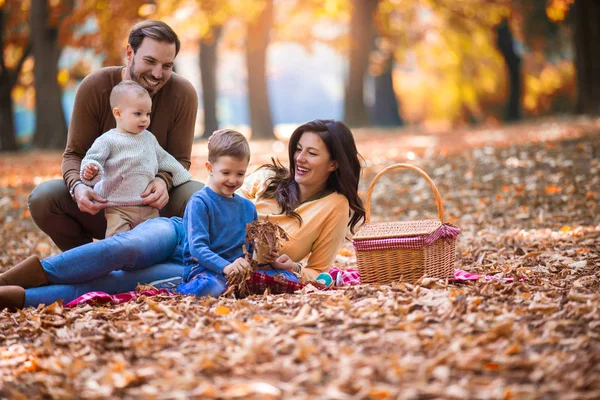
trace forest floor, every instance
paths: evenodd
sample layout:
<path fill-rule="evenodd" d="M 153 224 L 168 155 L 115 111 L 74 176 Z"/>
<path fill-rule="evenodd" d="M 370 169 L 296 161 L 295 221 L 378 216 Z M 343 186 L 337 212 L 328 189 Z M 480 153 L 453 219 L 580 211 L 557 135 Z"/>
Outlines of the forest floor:
<path fill-rule="evenodd" d="M 600 399 L 600 121 L 587 118 L 567 118 L 534 121 L 511 126 L 433 134 L 412 131 L 356 130 L 357 145 L 366 162 L 360 189 L 363 196 L 375 175 L 385 167 L 398 162 L 409 162 L 429 173 L 444 201 L 445 219 L 460 227 L 456 268 L 499 278 L 467 282 L 450 282 L 428 279 L 416 284 L 364 285 L 320 292 L 311 286 L 296 294 L 251 296 L 245 299 L 168 296 L 143 297 L 122 305 L 80 305 L 69 310 L 58 303 L 13 313 L 0 312 L 0 398 L 30 399 L 111 398 L 182 399 L 186 398 L 447 399 Z M 35 185 L 45 180 L 60 177 L 60 152 L 34 152 L 1 156 L 0 165 L 0 271 L 33 253 L 43 257 L 57 253 L 57 248 L 34 225 L 27 210 L 27 197 Z M 429 184 L 414 172 L 395 171 L 384 175 L 374 187 L 371 206 L 372 221 L 411 220 L 436 217 L 437 210 Z M 272 154 L 286 160 L 285 144 L 273 141 L 252 142 L 252 168 L 267 162 Z M 205 179 L 206 141 L 195 144 L 192 171 L 196 179 Z M 349 241 L 339 252 L 335 264 L 341 268 L 357 268 L 355 251 Z"/>

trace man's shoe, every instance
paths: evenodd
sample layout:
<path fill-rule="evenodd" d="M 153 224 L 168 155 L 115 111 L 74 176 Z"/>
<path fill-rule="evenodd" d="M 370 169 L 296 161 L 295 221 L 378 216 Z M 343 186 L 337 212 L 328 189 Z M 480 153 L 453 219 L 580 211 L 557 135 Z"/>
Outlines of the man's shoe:
<path fill-rule="evenodd" d="M 0 286 L 8 286 L 12 285 L 19 286 L 23 288 L 29 288 L 36 287 L 48 284 L 48 279 L 46 274 L 38 257 L 36 256 L 32 256 L 6 271 L 0 275 Z"/>
<path fill-rule="evenodd" d="M 14 312 L 18 309 L 23 308 L 25 300 L 25 289 L 19 286 L 2 286 L 0 289 L 0 310 L 8 309 L 10 312 Z"/>

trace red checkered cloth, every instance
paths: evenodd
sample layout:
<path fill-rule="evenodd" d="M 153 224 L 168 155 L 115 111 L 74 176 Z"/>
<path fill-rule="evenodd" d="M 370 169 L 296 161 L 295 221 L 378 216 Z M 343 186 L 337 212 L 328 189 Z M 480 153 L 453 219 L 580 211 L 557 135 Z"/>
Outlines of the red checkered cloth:
<path fill-rule="evenodd" d="M 357 240 L 353 240 L 353 245 L 356 250 L 361 251 L 386 250 L 395 249 L 421 249 L 432 244 L 439 239 L 455 239 L 460 233 L 460 229 L 457 227 L 450 224 L 443 224 L 442 226 L 432 233 L 426 235 L 406 237 L 400 237 L 380 239 Z"/>
<path fill-rule="evenodd" d="M 155 296 L 160 294 L 165 295 L 172 296 L 172 293 L 166 289 L 150 289 L 137 292 L 138 291 L 132 291 L 113 295 L 103 292 L 89 292 L 71 301 L 64 306 L 67 307 L 73 307 L 82 304 L 108 304 L 106 303 L 119 304 L 124 303 L 142 296 Z"/>
<path fill-rule="evenodd" d="M 271 294 L 275 294 L 292 293 L 303 288 L 306 284 L 289 280 L 280 275 L 272 276 L 257 272 L 252 272 L 250 278 L 246 283 L 247 291 L 248 293 L 235 293 L 239 296 L 245 294 L 263 294 L 268 287 Z"/>

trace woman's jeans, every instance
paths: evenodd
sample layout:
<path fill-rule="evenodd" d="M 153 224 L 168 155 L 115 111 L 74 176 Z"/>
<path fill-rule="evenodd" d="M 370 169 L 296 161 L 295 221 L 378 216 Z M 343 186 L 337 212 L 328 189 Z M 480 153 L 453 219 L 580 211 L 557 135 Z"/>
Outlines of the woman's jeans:
<path fill-rule="evenodd" d="M 135 290 L 138 283 L 145 284 L 153 283 L 158 287 L 163 283 L 171 281 L 175 284 L 180 283 L 183 270 L 182 250 L 184 235 L 182 221 L 180 217 L 157 218 L 146 221 L 131 230 L 100 241 L 89 243 L 41 261 L 51 285 L 26 289 L 25 306 L 36 306 L 40 304 L 50 304 L 59 299 L 66 303 L 88 292 L 100 291 L 112 294 Z"/>

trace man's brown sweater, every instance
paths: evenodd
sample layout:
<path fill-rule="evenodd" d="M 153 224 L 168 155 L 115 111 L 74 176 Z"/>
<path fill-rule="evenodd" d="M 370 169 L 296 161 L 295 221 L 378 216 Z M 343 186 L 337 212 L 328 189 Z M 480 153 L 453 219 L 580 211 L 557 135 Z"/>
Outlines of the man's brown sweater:
<path fill-rule="evenodd" d="M 94 72 L 86 77 L 79 86 L 75 99 L 62 166 L 63 177 L 69 189 L 80 177 L 80 162 L 97 137 L 117 126 L 110 105 L 109 98 L 112 88 L 122 80 L 121 75 L 122 67 L 106 67 Z M 156 138 L 161 147 L 182 164 L 185 169 L 189 170 L 195 123 L 198 106 L 198 99 L 195 89 L 189 81 L 174 72 L 170 79 L 152 98 L 151 124 L 148 129 Z M 168 190 L 172 188 L 172 176 L 167 172 L 159 172 L 158 176 L 165 180 Z"/>

